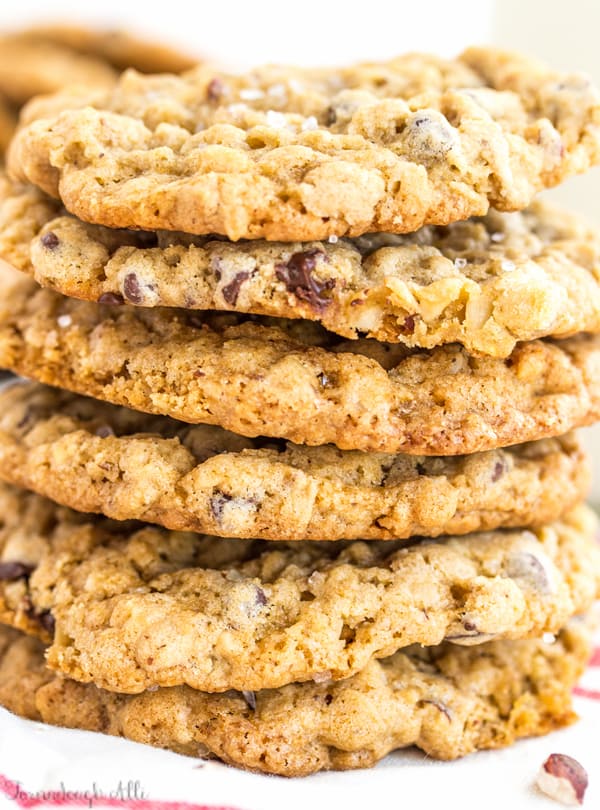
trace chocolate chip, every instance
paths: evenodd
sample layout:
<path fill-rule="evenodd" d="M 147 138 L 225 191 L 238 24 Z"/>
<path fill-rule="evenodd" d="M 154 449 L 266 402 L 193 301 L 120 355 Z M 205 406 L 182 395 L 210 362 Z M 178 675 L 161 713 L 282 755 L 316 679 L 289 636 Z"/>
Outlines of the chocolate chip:
<path fill-rule="evenodd" d="M 506 464 L 503 459 L 498 459 L 494 464 L 491 477 L 492 482 L 496 482 L 504 475 L 507 470 Z"/>
<path fill-rule="evenodd" d="M 467 620 L 463 622 L 463 625 L 464 629 L 468 632 L 478 632 L 477 627 L 473 622 Z"/>
<path fill-rule="evenodd" d="M 28 577 L 34 570 L 35 566 L 20 562 L 8 562 L 0 563 L 0 581 L 14 581 L 19 579 Z"/>
<path fill-rule="evenodd" d="M 219 490 L 216 490 L 214 495 L 210 500 L 210 507 L 215 520 L 219 523 L 222 521 L 223 513 L 226 504 L 232 500 L 232 496 L 225 493 Z"/>
<path fill-rule="evenodd" d="M 243 271 L 238 273 L 237 273 L 231 282 L 223 287 L 221 291 L 224 299 L 229 305 L 235 306 L 242 285 L 251 275 L 249 272 Z"/>
<path fill-rule="evenodd" d="M 552 588 L 545 566 L 535 554 L 523 551 L 513 554 L 508 560 L 505 566 L 506 575 L 511 578 L 524 580 L 526 584 L 534 590 L 538 591 L 543 594 L 547 594 L 551 592 Z"/>
<path fill-rule="evenodd" d="M 427 164 L 443 159 L 450 150 L 459 143 L 457 133 L 444 116 L 435 110 L 428 113 L 415 113 L 403 131 L 402 139 L 413 157 L 420 162 Z"/>
<path fill-rule="evenodd" d="M 428 704 L 432 705 L 447 717 L 448 721 L 452 723 L 452 713 L 448 706 L 442 702 L 434 699 L 424 699 L 420 702 L 423 704 Z"/>
<path fill-rule="evenodd" d="M 325 703 L 328 707 L 333 701 L 333 695 L 329 693 L 328 692 L 325 696 L 324 701 L 325 699 Z"/>
<path fill-rule="evenodd" d="M 59 246 L 60 240 L 54 232 L 50 231 L 41 237 L 41 242 L 44 247 L 49 250 L 55 250 Z"/>
<path fill-rule="evenodd" d="M 106 438 L 111 436 L 115 436 L 115 432 L 110 425 L 99 425 L 95 431 L 95 435 L 101 438 Z"/>
<path fill-rule="evenodd" d="M 400 334 L 407 335 L 413 334 L 414 332 L 416 320 L 415 315 L 412 314 L 405 317 L 403 324 L 399 326 L 399 330 Z"/>
<path fill-rule="evenodd" d="M 134 304 L 141 304 L 143 300 L 143 296 L 136 273 L 130 273 L 125 276 L 123 287 L 123 292 L 126 299 Z"/>
<path fill-rule="evenodd" d="M 256 589 L 256 600 L 257 604 L 263 606 L 267 605 L 268 601 L 267 597 L 263 589 L 257 586 Z"/>
<path fill-rule="evenodd" d="M 257 706 L 256 699 L 256 695 L 254 691 L 243 690 L 242 695 L 247 705 L 252 711 L 256 711 Z"/>
<path fill-rule="evenodd" d="M 53 635 L 55 628 L 55 619 L 49 610 L 39 610 L 33 606 L 28 597 L 24 608 L 24 612 L 28 618 L 38 623 L 48 634 Z"/>
<path fill-rule="evenodd" d="M 416 466 L 416 470 L 418 474 L 419 475 L 423 475 L 426 473 L 426 469 L 424 464 L 420 462 L 417 462 L 415 466 Z"/>
<path fill-rule="evenodd" d="M 16 425 L 17 429 L 21 429 L 25 427 L 30 421 L 33 415 L 33 408 L 27 407 L 24 412 L 22 417 Z"/>
<path fill-rule="evenodd" d="M 51 635 L 53 635 L 55 630 L 55 620 L 51 612 L 48 610 L 40 613 L 37 617 L 37 619 L 42 627 Z"/>
<path fill-rule="evenodd" d="M 124 304 L 124 299 L 120 294 L 112 292 L 104 292 L 98 299 L 98 303 L 108 305 L 120 305 Z"/>
<path fill-rule="evenodd" d="M 276 265 L 276 277 L 285 284 L 288 290 L 294 294 L 300 299 L 307 301 L 317 311 L 324 310 L 331 301 L 321 294 L 325 291 L 332 289 L 336 282 L 332 279 L 322 282 L 315 279 L 312 274 L 316 266 L 317 258 L 321 257 L 323 261 L 328 261 L 327 255 L 319 249 L 315 249 L 293 254 L 285 264 Z"/>
<path fill-rule="evenodd" d="M 223 95 L 225 90 L 225 86 L 223 82 L 219 77 L 215 77 L 208 83 L 206 91 L 206 96 L 209 101 L 216 102 L 220 100 Z"/>

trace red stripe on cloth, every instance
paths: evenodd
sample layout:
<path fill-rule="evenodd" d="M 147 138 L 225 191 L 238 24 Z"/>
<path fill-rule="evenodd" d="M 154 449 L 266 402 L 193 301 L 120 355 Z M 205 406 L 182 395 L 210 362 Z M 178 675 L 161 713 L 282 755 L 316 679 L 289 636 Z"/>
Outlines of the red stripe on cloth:
<path fill-rule="evenodd" d="M 19 807 L 24 809 L 42 807 L 66 808 L 77 807 L 103 807 L 120 808 L 120 810 L 241 810 L 231 806 L 198 804 L 186 802 L 153 800 L 149 799 L 125 799 L 105 797 L 94 797 L 91 791 L 78 790 L 67 791 L 47 789 L 29 793 L 18 783 L 11 780 L 4 775 L 0 773 L 0 793 L 4 795 Z"/>
<path fill-rule="evenodd" d="M 582 687 L 574 687 L 573 694 L 579 697 L 588 698 L 586 699 L 596 700 L 600 701 L 600 690 L 589 689 Z"/>
<path fill-rule="evenodd" d="M 600 667 L 600 647 L 596 647 L 593 652 L 592 656 L 589 663 L 589 666 L 594 667 Z"/>

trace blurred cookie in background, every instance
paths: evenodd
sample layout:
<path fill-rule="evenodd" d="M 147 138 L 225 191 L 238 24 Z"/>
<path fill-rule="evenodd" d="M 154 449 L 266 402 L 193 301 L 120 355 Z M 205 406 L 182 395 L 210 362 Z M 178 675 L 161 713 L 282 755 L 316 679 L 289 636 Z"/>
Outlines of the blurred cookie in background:
<path fill-rule="evenodd" d="M 32 28 L 0 35 L 0 155 L 4 152 L 15 128 L 20 107 L 36 95 L 54 92 L 68 85 L 82 85 L 99 88 L 109 86 L 123 69 L 131 67 L 145 73 L 173 72 L 177 73 L 190 68 L 198 62 L 196 58 L 164 44 L 140 39 L 120 30 L 94 30 L 59 24 Z"/>

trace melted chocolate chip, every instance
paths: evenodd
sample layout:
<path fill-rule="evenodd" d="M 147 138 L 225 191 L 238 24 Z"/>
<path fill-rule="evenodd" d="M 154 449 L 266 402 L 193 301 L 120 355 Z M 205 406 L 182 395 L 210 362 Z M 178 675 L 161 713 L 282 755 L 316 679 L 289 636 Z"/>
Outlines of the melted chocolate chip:
<path fill-rule="evenodd" d="M 294 253 L 286 264 L 276 265 L 276 277 L 285 284 L 288 290 L 299 298 L 308 302 L 316 310 L 321 312 L 331 301 L 322 293 L 333 288 L 336 282 L 332 279 L 322 282 L 315 279 L 312 274 L 316 266 L 318 257 L 327 262 L 327 256 L 322 250 L 315 249 L 307 251 Z"/>
<path fill-rule="evenodd" d="M 47 249 L 52 251 L 56 249 L 60 244 L 60 240 L 54 232 L 50 231 L 41 237 L 41 242 L 43 246 Z"/>
<path fill-rule="evenodd" d="M 124 299 L 120 294 L 112 292 L 104 292 L 98 299 L 98 303 L 108 305 L 120 305 L 124 304 Z"/>
<path fill-rule="evenodd" d="M 229 305 L 235 306 L 242 285 L 251 275 L 249 272 L 243 271 L 238 273 L 237 273 L 231 282 L 223 287 L 221 291 L 224 299 Z"/>
<path fill-rule="evenodd" d="M 130 273 L 125 276 L 123 287 L 124 297 L 133 304 L 141 304 L 143 300 L 143 296 L 136 273 Z"/>
<path fill-rule="evenodd" d="M 332 703 L 334 698 L 332 697 L 334 696 L 329 693 L 328 692 L 325 696 L 324 701 L 325 699 L 325 704 L 328 706 Z"/>
<path fill-rule="evenodd" d="M 19 579 L 28 577 L 34 571 L 34 566 L 24 563 L 14 561 L 16 562 L 6 562 L 0 563 L 0 581 L 14 581 Z"/>

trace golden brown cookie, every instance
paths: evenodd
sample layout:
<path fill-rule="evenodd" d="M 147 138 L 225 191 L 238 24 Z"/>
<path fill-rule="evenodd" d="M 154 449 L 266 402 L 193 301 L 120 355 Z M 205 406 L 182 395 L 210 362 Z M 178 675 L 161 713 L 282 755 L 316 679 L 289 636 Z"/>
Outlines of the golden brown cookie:
<path fill-rule="evenodd" d="M 111 299 L 142 307 L 170 306 L 188 309 L 227 310 L 318 321 L 331 331 L 349 338 L 366 337 L 425 348 L 457 342 L 473 353 L 506 358 L 519 341 L 600 331 L 600 236 L 575 215 L 539 202 L 523 213 L 503 214 L 493 211 L 486 216 L 456 223 L 444 229 L 427 227 L 407 236 L 384 234 L 329 242 L 271 243 L 262 240 L 238 243 L 166 232 L 155 233 L 112 229 L 87 224 L 61 211 L 61 205 L 32 186 L 12 184 L 0 175 L 0 256 L 35 277 L 37 282 L 66 295 L 93 301 Z"/>
<path fill-rule="evenodd" d="M 575 721 L 570 690 L 582 673 L 591 651 L 590 632 L 581 621 L 567 626 L 552 645 L 541 640 L 493 642 L 473 648 L 458 648 L 449 644 L 425 649 L 415 646 L 382 661 L 371 660 L 360 673 L 344 681 L 295 684 L 276 690 L 240 693 L 208 694 L 185 687 L 164 688 L 134 696 L 115 694 L 54 675 L 44 666 L 43 645 L 6 628 L 0 628 L 0 703 L 17 714 L 51 724 L 103 732 L 194 756 L 211 756 L 247 769 L 296 777 L 319 771 L 370 767 L 393 749 L 416 745 L 433 758 L 448 760 L 482 749 L 501 748 L 522 737 L 545 734 Z"/>
<path fill-rule="evenodd" d="M 341 451 L 332 445 L 313 448 L 269 440 L 246 439 L 213 426 L 189 426 L 165 417 L 149 416 L 41 385 L 30 383 L 11 386 L 0 393 L 0 477 L 81 511 L 102 513 L 117 520 L 140 519 L 177 529 L 234 537 L 282 540 L 399 539 L 420 535 L 460 534 L 503 527 L 538 526 L 559 518 L 587 495 L 590 474 L 588 458 L 573 435 L 466 456 L 434 457 Z"/>
<path fill-rule="evenodd" d="M 559 522 L 534 530 L 508 530 L 404 543 L 383 542 L 281 543 L 235 540 L 172 532 L 149 526 L 82 517 L 43 498 L 2 484 L 0 488 L 0 621 L 37 634 L 51 642 L 47 655 L 49 666 L 75 679 L 117 691 L 136 693 L 155 686 L 186 685 L 208 691 L 263 689 L 299 681 L 341 679 L 360 671 L 373 656 L 381 659 L 410 644 L 435 645 L 446 639 L 460 645 L 477 645 L 492 639 L 514 639 L 556 632 L 571 616 L 587 609 L 600 592 L 600 550 L 596 542 L 597 520 L 592 510 L 580 506 Z"/>
<path fill-rule="evenodd" d="M 245 436 L 279 436 L 301 444 L 319 445 L 333 443 L 343 449 L 426 455 L 461 455 L 563 434 L 575 427 L 594 422 L 600 415 L 600 337 L 583 335 L 560 341 L 540 340 L 519 344 L 506 360 L 473 357 L 455 344 L 423 352 L 368 340 L 345 342 L 311 322 L 275 320 L 225 313 L 196 314 L 183 311 L 99 305 L 67 299 L 38 285 L 5 265 L 0 265 L 0 366 L 44 382 L 138 410 L 168 415 L 186 422 L 216 424 Z"/>
<path fill-rule="evenodd" d="M 12 172 L 64 201 L 67 209 L 81 219 L 111 227 L 176 230 L 197 234 L 223 233 L 232 239 L 249 238 L 289 241 L 360 235 L 370 231 L 411 232 L 426 224 L 444 224 L 486 213 L 490 205 L 503 210 L 520 210 L 530 203 L 535 193 L 591 166 L 600 160 L 600 96 L 584 76 L 559 73 L 525 57 L 493 49 L 475 48 L 450 61 L 415 53 L 388 62 L 320 70 L 266 67 L 238 77 L 217 73 L 206 65 L 183 76 L 144 77 L 130 72 L 105 93 L 38 104 L 34 115 L 43 116 L 24 127 L 13 142 L 9 160 Z"/>

